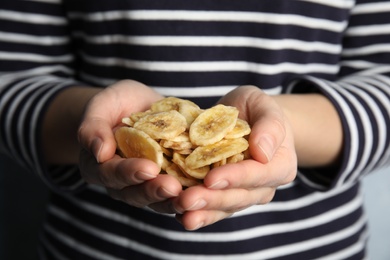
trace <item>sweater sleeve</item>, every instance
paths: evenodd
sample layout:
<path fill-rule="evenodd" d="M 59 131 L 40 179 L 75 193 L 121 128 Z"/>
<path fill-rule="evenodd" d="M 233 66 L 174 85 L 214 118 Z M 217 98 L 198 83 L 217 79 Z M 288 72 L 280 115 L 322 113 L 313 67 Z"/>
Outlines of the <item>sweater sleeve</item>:
<path fill-rule="evenodd" d="M 301 76 L 293 80 L 286 89 L 286 93 L 320 92 L 327 96 L 336 108 L 342 121 L 344 138 L 343 150 L 340 167 L 329 175 L 329 169 L 325 172 L 319 169 L 299 169 L 298 175 L 303 182 L 315 189 L 324 190 L 357 181 L 363 176 L 376 169 L 389 165 L 390 159 L 390 32 L 390 5 L 388 1 L 378 1 L 374 2 L 357 4 L 351 13 L 348 29 L 346 30 L 341 54 L 339 74 L 337 80 L 326 80 L 310 76 Z"/>
<path fill-rule="evenodd" d="M 47 2 L 41 1 L 1 1 L 0 6 L 0 135 L 0 152 L 12 158 L 30 171 L 35 173 L 52 188 L 57 191 L 73 191 L 85 186 L 76 166 L 62 167 L 49 167 L 44 163 L 40 144 L 42 120 L 48 105 L 53 98 L 63 90 L 69 87 L 80 84 L 73 79 L 74 71 L 73 65 L 75 60 L 71 47 L 67 21 L 63 13 L 60 1 L 51 1 Z"/>

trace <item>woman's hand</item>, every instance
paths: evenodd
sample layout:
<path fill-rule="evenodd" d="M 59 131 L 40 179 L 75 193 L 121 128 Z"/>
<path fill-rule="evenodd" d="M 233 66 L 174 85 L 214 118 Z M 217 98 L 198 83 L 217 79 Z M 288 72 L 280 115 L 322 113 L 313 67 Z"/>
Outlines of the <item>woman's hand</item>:
<path fill-rule="evenodd" d="M 122 118 L 129 115 L 133 112 L 143 111 L 149 108 L 152 103 L 163 98 L 163 97 L 148 87 L 138 82 L 127 80 L 123 80 L 103 90 L 91 99 L 88 105 L 82 122 L 79 129 L 78 134 L 79 141 L 83 149 L 80 155 L 80 170 L 83 177 L 88 183 L 104 186 L 107 190 L 110 196 L 115 199 L 123 201 L 132 206 L 143 207 L 152 204 L 156 205 L 160 208 L 164 208 L 164 211 L 170 207 L 170 200 L 167 199 L 177 196 L 182 190 L 180 183 L 172 177 L 167 175 L 159 175 L 160 168 L 153 162 L 149 160 L 132 158 L 128 159 L 122 158 L 115 154 L 116 150 L 116 143 L 113 132 L 120 123 Z"/>
<path fill-rule="evenodd" d="M 225 218 L 236 212 L 251 206 L 271 202 L 277 187 L 293 181 L 296 176 L 297 168 L 297 159 L 295 151 L 292 130 L 282 110 L 274 100 L 256 87 L 250 86 L 243 86 L 234 90 L 221 99 L 220 103 L 237 107 L 240 111 L 240 117 L 248 121 L 252 129 L 249 139 L 249 147 L 252 159 L 233 164 L 224 165 L 211 170 L 204 180 L 204 185 L 194 186 L 182 192 L 179 197 L 174 199 L 174 207 L 178 213 L 177 218 L 186 229 L 193 230 L 209 225 Z"/>

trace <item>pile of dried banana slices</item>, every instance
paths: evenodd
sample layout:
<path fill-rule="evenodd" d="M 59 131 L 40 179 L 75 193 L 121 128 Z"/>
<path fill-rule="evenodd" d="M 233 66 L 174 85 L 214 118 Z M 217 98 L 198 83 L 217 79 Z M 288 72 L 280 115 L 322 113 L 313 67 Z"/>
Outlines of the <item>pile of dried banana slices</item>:
<path fill-rule="evenodd" d="M 191 101 L 174 97 L 168 97 L 152 104 L 151 108 L 147 111 L 134 113 L 127 117 L 122 119 L 123 126 L 119 127 L 115 132 L 115 136 L 119 154 L 126 158 L 146 158 L 152 160 L 161 167 L 161 173 L 169 174 L 177 178 L 184 188 L 200 184 L 204 178 L 211 169 L 225 164 L 238 162 L 247 158 L 249 145 L 246 137 L 252 132 L 248 122 L 238 118 L 239 112 L 237 108 L 220 104 L 204 110 Z"/>

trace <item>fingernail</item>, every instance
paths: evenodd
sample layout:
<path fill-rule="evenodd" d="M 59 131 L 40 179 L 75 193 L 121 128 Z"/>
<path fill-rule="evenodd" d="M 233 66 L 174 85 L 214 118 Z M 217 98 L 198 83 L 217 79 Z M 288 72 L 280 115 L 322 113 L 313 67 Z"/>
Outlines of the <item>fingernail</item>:
<path fill-rule="evenodd" d="M 156 177 L 155 175 L 147 172 L 145 172 L 139 171 L 135 173 L 135 177 L 137 180 L 142 182 L 148 180 L 152 179 Z"/>
<path fill-rule="evenodd" d="M 192 231 L 197 230 L 203 227 L 204 226 L 204 222 L 199 222 L 201 223 L 197 223 L 199 224 L 193 228 L 189 229 L 186 230 Z"/>
<path fill-rule="evenodd" d="M 171 192 L 165 188 L 164 187 L 160 187 L 157 191 L 157 195 L 161 198 L 170 198 L 175 197 L 178 195 Z"/>
<path fill-rule="evenodd" d="M 201 209 L 205 207 L 207 203 L 205 200 L 201 199 L 198 200 L 188 208 L 185 210 L 189 210 L 193 211 Z"/>
<path fill-rule="evenodd" d="M 208 187 L 208 188 L 218 190 L 226 188 L 229 184 L 226 180 L 221 180 L 217 182 Z"/>
<path fill-rule="evenodd" d="M 274 146 L 273 142 L 269 136 L 262 136 L 259 141 L 258 145 L 259 147 L 262 151 L 266 157 L 268 162 L 272 159 L 274 151 Z"/>
<path fill-rule="evenodd" d="M 102 150 L 103 144 L 102 140 L 99 138 L 97 138 L 93 140 L 92 145 L 92 153 L 93 153 L 95 158 L 98 164 L 99 162 L 100 164 L 99 158 L 101 150 Z"/>

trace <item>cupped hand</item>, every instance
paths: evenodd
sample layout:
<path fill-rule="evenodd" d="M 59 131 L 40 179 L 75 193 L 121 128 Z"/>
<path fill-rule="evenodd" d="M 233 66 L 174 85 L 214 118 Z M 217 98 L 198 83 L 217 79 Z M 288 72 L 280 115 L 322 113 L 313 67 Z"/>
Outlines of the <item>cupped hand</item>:
<path fill-rule="evenodd" d="M 80 160 L 79 164 L 82 177 L 89 183 L 104 186 L 112 198 L 123 201 L 128 204 L 133 206 L 142 207 L 147 206 L 152 204 L 156 206 L 162 211 L 169 211 L 170 203 L 168 199 L 176 196 L 181 192 L 182 188 L 179 182 L 171 176 L 159 174 L 160 170 L 159 166 L 150 160 L 133 158 L 125 159 L 115 154 L 116 150 L 116 144 L 114 136 L 115 127 L 119 125 L 122 118 L 129 115 L 133 112 L 137 112 L 147 110 L 152 103 L 163 98 L 162 96 L 148 87 L 138 82 L 129 80 L 122 80 L 103 90 L 91 99 L 88 105 L 78 132 L 78 139 L 83 149 L 80 155 Z"/>
<path fill-rule="evenodd" d="M 273 199 L 277 187 L 289 183 L 295 179 L 297 170 L 297 159 L 295 151 L 292 131 L 281 107 L 269 96 L 256 87 L 252 86 L 243 86 L 234 90 L 221 99 L 220 103 L 237 107 L 240 111 L 240 117 L 248 121 L 252 129 L 249 139 L 249 148 L 252 159 L 247 160 L 234 164 L 230 164 L 215 168 L 209 172 L 204 181 L 204 185 L 195 186 L 187 189 L 181 193 L 179 197 L 173 199 L 173 205 L 178 213 L 177 218 L 187 230 L 194 230 L 212 224 L 229 216 L 236 212 L 254 205 L 265 204 Z"/>

